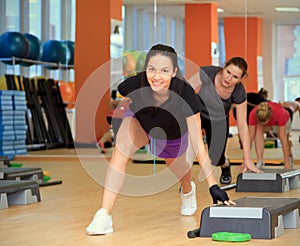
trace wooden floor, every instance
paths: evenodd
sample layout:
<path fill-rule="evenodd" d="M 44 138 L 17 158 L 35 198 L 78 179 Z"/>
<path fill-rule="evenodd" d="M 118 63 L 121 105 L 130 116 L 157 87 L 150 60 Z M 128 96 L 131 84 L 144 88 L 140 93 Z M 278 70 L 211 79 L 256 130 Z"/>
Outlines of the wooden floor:
<path fill-rule="evenodd" d="M 103 236 L 86 236 L 85 227 L 90 223 L 95 212 L 101 204 L 102 186 L 90 177 L 86 170 L 87 165 L 92 167 L 96 174 L 107 162 L 98 152 L 96 148 L 92 149 L 61 149 L 31 152 L 26 156 L 18 156 L 13 162 L 22 163 L 24 167 L 40 167 L 45 171 L 49 171 L 52 180 L 62 180 L 63 184 L 43 187 L 40 188 L 42 202 L 26 205 L 16 205 L 0 210 L 0 246 L 23 245 L 39 245 L 48 246 L 71 245 L 103 245 L 107 246 L 126 245 L 218 245 L 232 245 L 232 243 L 215 242 L 208 238 L 199 238 L 189 239 L 186 235 L 188 231 L 199 227 L 200 218 L 202 210 L 212 204 L 205 181 L 197 181 L 200 170 L 199 165 L 193 165 L 192 172 L 197 184 L 197 191 L 198 209 L 195 215 L 190 217 L 184 217 L 179 215 L 180 207 L 179 182 L 168 188 L 156 194 L 145 196 L 136 196 L 120 195 L 113 210 L 114 233 Z M 299 245 L 300 233 L 300 228 L 296 229 L 286 229 L 284 235 L 271 240 L 261 240 L 253 239 L 240 245 L 284 245 L 294 246 Z M 233 190 L 228 191 L 229 196 L 233 199 L 249 196 L 270 197 L 293 197 L 300 198 L 300 189 L 293 189 L 283 193 L 244 193 Z M 141 164 L 129 162 L 128 167 L 128 173 L 139 176 L 153 175 L 153 164 Z M 236 135 L 229 140 L 227 155 L 231 158 L 241 159 L 241 151 L 238 146 Z M 300 132 L 294 132 L 292 138 L 294 143 L 293 150 L 296 164 L 294 168 L 300 168 L 300 144 L 298 140 Z M 267 149 L 265 158 L 270 159 L 282 159 L 281 149 Z M 239 165 L 232 166 L 234 180 L 239 171 Z M 157 174 L 166 168 L 163 164 L 157 164 Z M 218 179 L 220 172 L 219 167 L 214 172 Z M 111 152 L 106 155 L 108 159 Z M 100 177 L 104 173 L 98 173 Z"/>

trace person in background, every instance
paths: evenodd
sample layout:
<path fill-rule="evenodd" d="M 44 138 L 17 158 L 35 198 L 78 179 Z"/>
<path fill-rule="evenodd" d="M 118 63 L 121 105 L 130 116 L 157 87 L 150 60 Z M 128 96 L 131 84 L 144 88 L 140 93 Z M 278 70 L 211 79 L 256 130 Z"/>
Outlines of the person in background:
<path fill-rule="evenodd" d="M 116 96 L 112 97 L 109 105 L 111 109 L 107 115 L 107 121 L 110 125 L 110 129 L 102 135 L 102 137 L 97 141 L 96 145 L 98 149 L 99 149 L 101 153 L 105 153 L 107 152 L 106 148 L 111 147 L 113 147 L 114 143 L 114 139 L 117 134 L 118 131 L 122 122 L 124 113 L 128 110 L 128 106 L 130 102 L 130 99 L 124 98 L 120 99 L 116 99 Z M 113 90 L 112 95 L 116 94 Z"/>
<path fill-rule="evenodd" d="M 255 106 L 261 104 L 259 103 L 269 101 L 268 96 L 268 90 L 262 88 L 257 92 L 248 92 L 247 95 L 247 124 L 248 122 L 250 113 Z M 232 108 L 233 110 L 233 115 L 236 120 L 236 109 L 234 104 Z"/>
<path fill-rule="evenodd" d="M 298 112 L 300 117 L 300 97 L 299 97 L 294 100 L 296 101 L 291 101 L 279 102 L 288 112 L 290 116 L 291 123 L 293 123 L 294 114 Z M 293 163 L 293 156 L 291 151 L 290 156 L 291 163 Z M 292 146 L 292 141 L 289 140 L 289 145 L 290 151 Z M 299 137 L 299 143 L 300 141 L 300 135 Z"/>
<path fill-rule="evenodd" d="M 268 100 L 269 96 L 269 93 L 267 89 L 266 91 L 266 89 L 262 87 L 258 92 L 258 94 L 264 97 L 266 101 L 267 100 L 268 102 L 269 98 Z"/>
<path fill-rule="evenodd" d="M 249 121 L 249 117 L 250 113 L 255 106 L 261 104 L 259 103 L 268 101 L 268 90 L 262 88 L 257 92 L 248 92 L 247 95 L 247 125 Z M 236 108 L 234 104 L 232 108 L 233 112 L 234 119 L 237 120 L 236 113 Z M 239 140 L 240 148 L 243 149 L 243 146 L 239 135 L 238 134 Z"/>
<path fill-rule="evenodd" d="M 116 138 L 116 143 L 107 172 L 101 208 L 96 213 L 92 221 L 86 229 L 88 235 L 107 234 L 113 232 L 111 212 L 115 203 L 118 194 L 124 182 L 127 164 L 132 154 L 150 142 L 154 143 L 154 154 L 164 159 L 167 166 L 181 182 L 181 215 L 190 216 L 194 214 L 197 208 L 196 193 L 196 185 L 191 179 L 191 168 L 193 164 L 194 158 L 190 158 L 188 149 L 193 149 L 205 175 L 214 204 L 220 201 L 227 205 L 236 204 L 229 199 L 226 192 L 220 189 L 215 179 L 210 161 L 202 137 L 199 109 L 199 100 L 192 87 L 182 78 L 179 70 L 177 54 L 172 47 L 160 44 L 152 46 L 147 54 L 145 64 L 145 70 L 125 80 L 118 86 L 118 90 L 122 96 L 130 98 L 131 102 L 122 122 Z"/>
<path fill-rule="evenodd" d="M 263 102 L 256 106 L 251 112 L 249 118 L 249 128 L 251 140 L 251 144 L 254 141 L 257 158 L 257 162 L 256 167 L 260 168 L 264 167 L 263 156 L 265 143 L 264 138 L 264 133 L 270 130 L 276 133 L 281 142 L 284 159 L 284 164 L 286 169 L 289 169 L 293 167 L 292 158 L 291 147 L 289 143 L 289 137 L 291 129 L 291 119 L 289 113 L 280 103 L 270 102 Z"/>
<path fill-rule="evenodd" d="M 232 180 L 229 160 L 226 158 L 225 153 L 227 143 L 229 128 L 229 113 L 233 104 L 235 104 L 237 121 L 237 126 L 241 141 L 244 147 L 243 150 L 243 166 L 244 171 L 248 169 L 259 173 L 260 171 L 255 166 L 251 159 L 250 149 L 251 149 L 249 132 L 247 122 L 247 98 L 245 88 L 241 81 L 247 74 L 248 65 L 244 59 L 240 57 L 233 57 L 225 63 L 224 67 L 214 66 L 206 66 L 200 67 L 200 78 L 193 77 L 190 82 L 199 96 L 200 104 L 201 124 L 206 133 L 206 140 L 208 145 L 209 155 L 212 160 L 213 165 L 220 166 L 221 168 L 220 184 L 229 184 Z"/>
<path fill-rule="evenodd" d="M 293 117 L 294 113 L 299 112 L 299 117 L 300 115 L 300 97 L 298 98 L 296 98 L 295 101 L 291 101 L 279 102 L 289 113 L 291 121 L 293 121 Z"/>

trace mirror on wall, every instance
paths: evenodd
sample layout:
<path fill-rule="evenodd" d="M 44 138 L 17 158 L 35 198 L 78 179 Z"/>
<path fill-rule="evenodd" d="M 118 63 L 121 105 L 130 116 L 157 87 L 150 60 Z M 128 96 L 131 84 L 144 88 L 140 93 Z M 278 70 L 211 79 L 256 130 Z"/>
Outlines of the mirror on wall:
<path fill-rule="evenodd" d="M 291 12 L 277 12 L 274 7 L 286 5 L 286 1 L 282 0 L 275 1 L 269 0 L 264 0 L 264 3 L 258 0 L 199 1 L 183 1 L 145 0 L 136 1 L 134 0 L 124 0 L 125 5 L 123 19 L 125 16 L 124 23 L 124 50 L 142 50 L 146 51 L 155 43 L 160 42 L 172 45 L 182 59 L 180 61 L 181 70 L 185 72 L 185 66 L 184 61 L 186 56 L 185 49 L 185 7 L 184 3 L 199 4 L 213 2 L 218 4 L 218 42 L 211 45 L 213 64 L 223 65 L 226 60 L 226 53 L 224 33 L 224 18 L 231 17 L 240 17 L 245 18 L 244 29 L 249 30 L 249 24 L 247 21 L 254 17 L 259 17 L 262 21 L 261 34 L 261 55 L 254 60 L 254 65 L 257 72 L 257 90 L 263 87 L 269 91 L 269 99 L 276 102 L 283 101 L 291 101 L 300 96 L 300 15 L 299 2 L 296 0 L 289 1 L 289 6 L 296 6 Z M 252 43 L 247 41 L 249 37 L 247 32 L 241 33 L 238 29 L 232 33 L 232 38 L 239 38 L 242 34 L 244 41 L 243 43 L 246 48 Z M 287 11 L 284 8 L 279 11 Z M 299 125 L 299 121 L 295 121 Z"/>

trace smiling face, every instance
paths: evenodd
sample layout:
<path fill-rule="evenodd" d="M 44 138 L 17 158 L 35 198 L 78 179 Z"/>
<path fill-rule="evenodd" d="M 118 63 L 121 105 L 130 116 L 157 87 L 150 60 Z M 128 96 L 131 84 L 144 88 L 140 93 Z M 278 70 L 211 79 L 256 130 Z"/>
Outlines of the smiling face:
<path fill-rule="evenodd" d="M 222 76 L 221 83 L 223 87 L 232 87 L 234 86 L 241 81 L 243 74 L 243 70 L 238 67 L 238 66 L 231 64 L 227 66 L 222 70 Z"/>
<path fill-rule="evenodd" d="M 161 54 L 156 54 L 150 58 L 148 63 L 146 69 L 147 80 L 150 85 L 152 89 L 152 90 L 156 92 L 161 90 L 162 89 L 167 89 L 170 87 L 171 81 L 172 78 L 176 76 L 177 68 L 174 68 L 171 58 L 163 55 Z"/>

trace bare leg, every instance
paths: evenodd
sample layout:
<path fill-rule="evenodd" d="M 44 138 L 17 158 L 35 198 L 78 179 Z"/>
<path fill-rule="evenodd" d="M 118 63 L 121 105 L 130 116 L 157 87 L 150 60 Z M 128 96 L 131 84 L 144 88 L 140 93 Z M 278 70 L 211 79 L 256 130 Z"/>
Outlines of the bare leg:
<path fill-rule="evenodd" d="M 191 171 L 190 169 L 192 165 L 192 162 L 190 165 L 186 160 L 186 154 L 183 154 L 183 155 L 179 157 L 176 159 L 169 158 L 165 160 L 168 167 L 176 176 L 181 183 L 182 187 L 182 193 L 188 193 L 192 190 L 191 181 Z"/>
<path fill-rule="evenodd" d="M 197 209 L 196 186 L 194 182 L 191 181 L 191 168 L 193 161 L 193 160 L 188 159 L 187 152 L 181 156 L 175 159 L 166 159 L 166 164 L 170 170 L 174 173 L 181 183 L 181 215 L 186 216 L 193 216 Z"/>
<path fill-rule="evenodd" d="M 108 167 L 106 175 L 105 186 L 103 196 L 102 204 L 102 208 L 105 208 L 108 214 L 110 214 L 118 194 L 123 185 L 125 177 L 126 171 L 126 166 L 129 158 L 125 156 L 116 148 L 115 147 L 110 164 Z"/>
<path fill-rule="evenodd" d="M 288 138 L 290 137 L 290 133 L 287 134 L 288 145 L 289 153 L 289 157 L 290 167 L 292 168 L 294 164 L 294 162 L 292 150 L 292 141 Z"/>
<path fill-rule="evenodd" d="M 137 119 L 128 117 L 123 120 L 120 129 L 118 133 L 116 144 L 110 163 L 107 170 L 102 202 L 102 206 L 96 213 L 92 221 L 86 229 L 88 235 L 101 235 L 111 233 L 113 232 L 113 226 L 112 217 L 110 214 L 112 210 L 118 194 L 123 185 L 125 179 L 126 169 L 127 163 L 132 154 L 136 153 L 136 150 L 148 143 L 148 138 Z"/>
<path fill-rule="evenodd" d="M 263 160 L 264 146 L 264 130 L 263 126 L 259 125 L 257 125 L 256 128 L 255 138 L 254 143 L 255 141 L 255 147 L 257 158 L 257 160 Z"/>
<path fill-rule="evenodd" d="M 102 208 L 105 208 L 108 214 L 110 213 L 112 209 L 118 194 L 123 185 L 125 177 L 126 171 L 126 166 L 129 159 L 137 150 L 148 143 L 148 139 L 144 131 L 137 120 L 134 118 L 125 118 L 122 123 L 116 141 L 116 146 L 113 152 L 112 158 L 109 166 L 107 171 L 104 191 L 103 195 Z"/>

